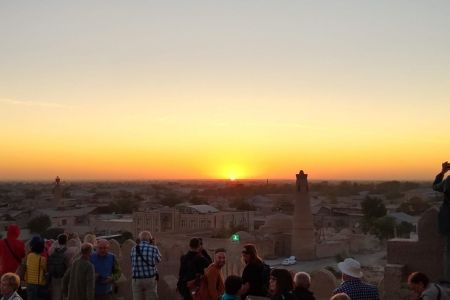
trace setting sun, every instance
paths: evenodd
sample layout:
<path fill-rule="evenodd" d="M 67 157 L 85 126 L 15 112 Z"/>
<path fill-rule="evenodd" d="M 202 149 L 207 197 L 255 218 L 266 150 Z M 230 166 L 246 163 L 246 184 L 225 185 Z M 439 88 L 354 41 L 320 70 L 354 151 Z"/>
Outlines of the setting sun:
<path fill-rule="evenodd" d="M 249 178 L 249 174 L 245 171 L 243 167 L 234 164 L 230 164 L 232 165 L 225 166 L 221 168 L 219 178 L 223 178 L 228 179 L 231 181 L 236 181 L 234 180 Z"/>

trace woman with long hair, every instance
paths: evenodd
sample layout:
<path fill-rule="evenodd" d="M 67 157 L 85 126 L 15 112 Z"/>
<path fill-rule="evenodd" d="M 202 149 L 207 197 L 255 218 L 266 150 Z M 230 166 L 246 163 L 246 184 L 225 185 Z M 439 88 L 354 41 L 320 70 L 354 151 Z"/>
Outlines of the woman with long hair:
<path fill-rule="evenodd" d="M 271 296 L 271 300 L 296 300 L 297 298 L 292 294 L 293 286 L 293 281 L 291 273 L 285 269 L 273 269 L 270 274 L 270 279 L 269 288 Z"/>
<path fill-rule="evenodd" d="M 267 288 L 264 281 L 264 264 L 262 260 L 259 256 L 257 252 L 256 246 L 253 244 L 247 244 L 243 246 L 242 255 L 242 261 L 245 265 L 242 275 L 243 287 L 244 285 L 242 299 L 245 299 L 248 295 L 259 296 L 267 296 Z"/>

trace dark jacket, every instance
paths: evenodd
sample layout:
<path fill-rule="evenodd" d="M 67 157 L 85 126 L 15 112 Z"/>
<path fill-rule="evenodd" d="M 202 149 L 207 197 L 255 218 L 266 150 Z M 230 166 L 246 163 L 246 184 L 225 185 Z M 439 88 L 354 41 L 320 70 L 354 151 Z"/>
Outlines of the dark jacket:
<path fill-rule="evenodd" d="M 443 179 L 445 174 L 439 173 L 436 177 L 433 183 L 433 190 L 441 192 L 444 194 L 444 200 L 440 208 L 438 216 L 438 224 L 440 233 L 444 235 L 450 235 L 450 180 L 449 176 L 446 180 Z"/>
<path fill-rule="evenodd" d="M 179 278 L 177 284 L 177 288 L 179 292 L 183 297 L 185 299 L 192 299 L 188 289 L 186 285 L 187 282 L 195 278 L 200 275 L 204 275 L 204 269 L 208 267 L 209 263 L 202 255 L 197 252 L 193 251 L 189 251 L 189 252 L 181 257 L 180 260 Z"/>
<path fill-rule="evenodd" d="M 263 276 L 263 272 L 264 266 L 262 262 L 260 263 L 250 263 L 246 265 L 243 271 L 242 276 L 243 284 L 248 283 L 251 285 L 247 293 L 240 298 L 244 299 L 249 295 L 258 296 L 266 296 L 266 292 L 264 287 Z"/>
<path fill-rule="evenodd" d="M 275 295 L 270 298 L 272 300 L 297 300 L 296 296 L 290 292 L 286 292 L 288 293 L 279 294 Z"/>
<path fill-rule="evenodd" d="M 298 287 L 293 290 L 293 294 L 296 296 L 297 300 L 315 300 L 315 298 L 312 292 L 305 288 L 302 288 Z"/>

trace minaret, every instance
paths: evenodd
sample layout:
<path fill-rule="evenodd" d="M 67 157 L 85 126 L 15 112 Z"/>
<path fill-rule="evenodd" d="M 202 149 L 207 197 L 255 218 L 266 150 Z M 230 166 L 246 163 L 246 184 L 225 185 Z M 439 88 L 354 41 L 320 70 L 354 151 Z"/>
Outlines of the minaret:
<path fill-rule="evenodd" d="M 55 180 L 55 183 L 53 188 L 54 202 L 54 206 L 56 207 L 60 207 L 62 206 L 63 190 L 60 184 L 60 179 L 58 175 Z"/>
<path fill-rule="evenodd" d="M 293 219 L 293 226 L 291 246 L 291 254 L 300 260 L 312 260 L 316 258 L 315 247 L 315 236 L 313 223 L 313 219 L 310 206 L 309 190 L 307 176 L 302 170 L 296 176 L 296 190 L 294 199 L 295 203 L 295 207 Z"/>

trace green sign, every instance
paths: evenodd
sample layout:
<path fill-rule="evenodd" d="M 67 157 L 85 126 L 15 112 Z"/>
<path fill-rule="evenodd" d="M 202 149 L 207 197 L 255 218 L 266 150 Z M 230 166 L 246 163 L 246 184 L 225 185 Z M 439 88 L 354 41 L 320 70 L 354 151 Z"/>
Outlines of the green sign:
<path fill-rule="evenodd" d="M 237 234 L 233 234 L 231 237 L 231 241 L 235 242 L 239 242 L 240 240 L 240 236 Z"/>

